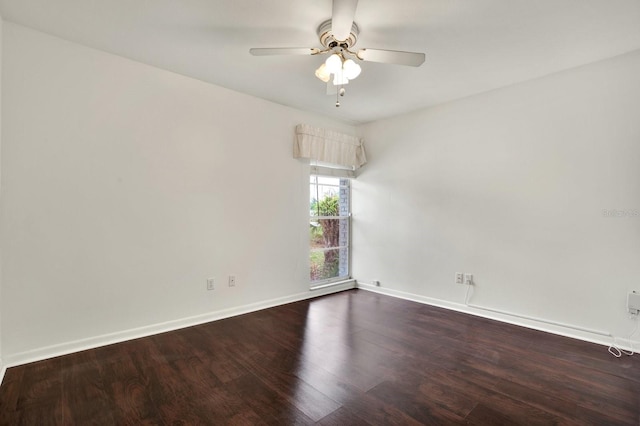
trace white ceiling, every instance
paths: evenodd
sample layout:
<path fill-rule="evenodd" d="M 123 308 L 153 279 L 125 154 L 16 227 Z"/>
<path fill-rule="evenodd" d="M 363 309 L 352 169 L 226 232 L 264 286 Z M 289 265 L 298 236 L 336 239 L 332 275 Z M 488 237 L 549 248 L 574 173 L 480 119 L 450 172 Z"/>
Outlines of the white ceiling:
<path fill-rule="evenodd" d="M 362 123 L 442 103 L 635 50 L 640 48 L 640 0 L 360 0 L 355 16 L 361 33 L 356 47 L 426 52 L 426 62 L 419 68 L 363 62 L 361 76 L 349 84 L 340 109 L 334 106 L 335 98 L 326 94 L 326 86 L 313 75 L 324 57 L 300 56 L 255 57 L 248 54 L 249 47 L 320 47 L 316 33 L 318 25 L 331 16 L 332 0 L 232 0 L 0 0 L 0 12 L 4 19 L 82 44 L 279 103 L 340 118 L 348 122 Z"/>

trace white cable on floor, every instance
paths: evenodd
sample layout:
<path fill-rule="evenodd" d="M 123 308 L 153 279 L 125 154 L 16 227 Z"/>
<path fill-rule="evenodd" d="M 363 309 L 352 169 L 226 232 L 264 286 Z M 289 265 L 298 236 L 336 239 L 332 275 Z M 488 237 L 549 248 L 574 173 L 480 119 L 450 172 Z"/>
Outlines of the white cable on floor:
<path fill-rule="evenodd" d="M 614 343 L 608 348 L 608 352 L 617 358 L 620 358 L 623 354 L 630 356 L 634 355 L 634 350 L 633 345 L 632 338 L 638 330 L 640 322 L 638 320 L 638 315 L 634 315 L 636 323 L 634 329 L 631 333 L 628 338 L 629 346 L 631 349 L 630 351 L 620 348 L 617 344 L 615 336 L 613 339 Z"/>
<path fill-rule="evenodd" d="M 597 330 L 593 330 L 586 328 L 569 324 L 537 318 L 529 316 L 514 313 L 502 310 L 485 307 L 469 303 L 469 295 L 470 287 L 476 284 L 472 282 L 472 284 L 467 284 L 468 287 L 465 298 L 465 305 L 471 308 L 500 314 L 523 319 L 540 323 L 543 323 L 561 327 L 599 335 L 608 337 L 612 337 L 612 333 Z"/>
<path fill-rule="evenodd" d="M 596 333 L 599 334 L 606 335 L 612 337 L 614 342 L 608 349 L 608 352 L 617 358 L 621 358 L 623 354 L 630 356 L 634 355 L 634 348 L 632 338 L 638 331 L 640 323 L 639 319 L 640 315 L 633 315 L 636 323 L 634 329 L 628 337 L 629 346 L 631 350 L 622 349 L 617 344 L 615 336 L 612 336 L 608 333 Z M 469 295 L 472 284 L 467 284 L 467 288 L 464 302 L 465 306 L 481 309 L 502 313 L 507 315 L 518 316 L 516 315 L 496 310 L 485 308 L 469 304 Z M 536 321 L 543 322 L 581 330 L 583 331 L 594 332 L 589 330 L 567 325 L 559 324 L 558 323 L 520 316 L 520 317 Z"/>

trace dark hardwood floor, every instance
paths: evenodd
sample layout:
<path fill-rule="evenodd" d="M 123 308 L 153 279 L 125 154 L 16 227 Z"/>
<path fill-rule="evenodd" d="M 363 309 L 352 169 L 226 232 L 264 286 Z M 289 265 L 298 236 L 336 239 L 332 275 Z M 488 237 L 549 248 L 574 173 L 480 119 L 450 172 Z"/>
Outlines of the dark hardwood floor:
<path fill-rule="evenodd" d="M 291 424 L 352 425 L 473 424 L 478 425 L 549 424 L 640 425 L 640 357 L 612 358 L 605 347 L 359 290 L 353 290 L 176 331 L 8 369 L 0 391 L 0 424 L 7 425 L 142 425 L 201 425 L 287 425 Z"/>

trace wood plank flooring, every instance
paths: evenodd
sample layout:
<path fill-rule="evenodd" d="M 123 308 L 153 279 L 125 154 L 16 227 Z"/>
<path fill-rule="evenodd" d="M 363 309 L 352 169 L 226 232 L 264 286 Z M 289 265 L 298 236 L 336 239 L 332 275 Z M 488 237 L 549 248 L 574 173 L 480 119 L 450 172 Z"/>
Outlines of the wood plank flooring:
<path fill-rule="evenodd" d="M 0 391 L 0 425 L 250 425 L 438 425 L 461 424 L 484 425 L 640 425 L 640 356 L 615 359 L 601 346 L 359 290 L 353 290 L 175 331 L 8 369 Z"/>

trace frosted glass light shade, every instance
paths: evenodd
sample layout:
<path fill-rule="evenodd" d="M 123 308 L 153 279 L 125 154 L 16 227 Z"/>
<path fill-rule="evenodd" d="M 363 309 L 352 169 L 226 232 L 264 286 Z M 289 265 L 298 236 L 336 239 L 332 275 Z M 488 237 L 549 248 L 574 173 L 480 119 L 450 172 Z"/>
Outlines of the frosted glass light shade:
<path fill-rule="evenodd" d="M 361 72 L 361 67 L 351 59 L 347 59 L 343 64 L 343 72 L 345 77 L 351 80 L 356 79 L 354 78 L 358 77 Z"/>
<path fill-rule="evenodd" d="M 315 76 L 319 79 L 326 83 L 330 80 L 330 74 L 327 70 L 325 63 L 322 63 L 320 67 L 315 71 Z"/>
<path fill-rule="evenodd" d="M 333 54 L 329 56 L 325 62 L 326 67 L 326 71 L 330 74 L 336 74 L 342 67 L 342 61 L 340 57 L 336 54 Z"/>

